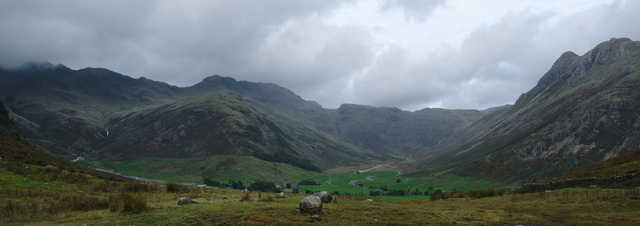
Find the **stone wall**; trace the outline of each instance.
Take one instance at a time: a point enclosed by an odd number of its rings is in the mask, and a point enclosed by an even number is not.
[[[523,193],[536,192],[540,192],[548,190],[554,190],[566,188],[579,187],[588,187],[593,185],[612,184],[620,183],[636,178],[640,178],[640,172],[636,173],[620,176],[608,177],[596,177],[576,179],[569,179],[560,181],[544,183],[529,183],[525,184],[520,187],[515,189],[514,192]]]

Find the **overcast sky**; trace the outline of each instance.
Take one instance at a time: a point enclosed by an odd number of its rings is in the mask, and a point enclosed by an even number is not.
[[[260,0],[250,1],[232,0],[181,1],[49,0],[0,0],[0,66],[13,67],[28,61],[46,61],[63,64],[71,68],[102,67],[136,78],[143,77],[179,86],[192,86],[208,76],[217,74],[247,81],[275,83],[293,91],[304,99],[316,101],[326,108],[337,108],[343,102],[414,110],[430,107],[481,109],[513,103],[520,94],[529,90],[563,52],[572,51],[580,55],[612,37],[626,37],[640,41],[640,1],[588,0],[537,1],[529,0],[464,0],[362,0],[350,1]]]

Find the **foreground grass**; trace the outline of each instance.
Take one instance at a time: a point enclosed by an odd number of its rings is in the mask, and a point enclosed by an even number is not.
[[[458,198],[434,201],[419,200],[405,201],[386,201],[379,199],[368,202],[359,197],[341,196],[338,203],[324,204],[324,211],[314,223],[333,225],[394,224],[491,224],[602,225],[616,224],[621,225],[633,225],[640,221],[640,190],[607,189],[609,190],[565,190],[548,193],[538,193],[518,195],[509,195],[480,199]],[[189,193],[197,203],[177,207],[176,202],[181,194],[157,190],[148,192],[130,193],[140,196],[144,196],[149,209],[140,213],[130,213],[105,209],[63,211],[58,213],[23,216],[10,216],[0,219],[0,225],[41,225],[51,224],[74,225],[88,224],[129,225],[176,225],[191,224],[204,225],[235,224],[244,225],[267,224],[295,225],[312,223],[311,214],[300,213],[297,208],[302,196],[294,196],[273,201],[260,201],[256,192],[251,194],[252,201],[240,202],[240,191],[205,188],[192,188]],[[96,192],[90,195],[107,198],[109,194]],[[227,195],[229,199],[217,199],[217,195]]]

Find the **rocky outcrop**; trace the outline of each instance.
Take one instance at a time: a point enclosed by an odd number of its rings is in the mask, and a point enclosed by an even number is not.
[[[301,212],[310,213],[322,213],[323,203],[322,201],[318,196],[312,195],[301,200],[300,205],[299,203],[299,208]]]

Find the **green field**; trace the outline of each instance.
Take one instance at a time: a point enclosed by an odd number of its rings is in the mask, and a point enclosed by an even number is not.
[[[104,181],[90,176],[83,184],[43,181],[31,175],[26,177],[3,171],[0,186],[0,224],[5,225],[213,225],[299,225],[303,224],[350,225],[376,224],[429,225],[469,224],[474,225],[520,224],[533,225],[633,225],[640,221],[640,189],[566,189],[549,193],[513,194],[488,198],[454,198],[436,201],[419,200],[401,201],[405,197],[378,199],[368,202],[357,196],[339,196],[337,203],[323,203],[323,212],[314,217],[310,214],[300,212],[297,207],[303,196],[289,193],[284,199],[266,199],[270,194],[252,192],[248,201],[241,201],[242,192],[225,189],[179,186],[178,191],[171,192],[163,185]],[[175,203],[185,192],[198,203],[180,206]],[[54,176],[65,171],[50,171],[44,176]],[[218,199],[218,195],[225,195],[230,199]],[[346,179],[346,175],[342,174],[339,178]]]
[[[384,194],[386,192],[380,189],[384,187],[388,190],[403,190],[413,192],[417,189],[419,194],[423,194],[431,187],[431,192],[438,190],[445,192],[456,191],[467,191],[485,188],[492,188],[501,187],[503,184],[467,177],[461,177],[449,174],[443,174],[422,178],[407,178],[403,177],[400,171],[393,168],[393,166],[388,166],[382,168],[362,173],[356,173],[356,170],[342,169],[335,169],[313,178],[308,178],[320,184],[321,185],[314,185],[300,186],[299,191],[304,193],[308,190],[313,192],[320,191],[336,192],[340,194],[345,194],[363,196],[369,196],[370,192],[374,192],[379,191]],[[429,196],[419,195],[393,196],[385,196],[383,195],[379,197],[385,200],[400,200],[427,199]]]
[[[188,183],[203,184],[204,178],[208,178],[224,182],[232,180],[239,180],[246,184],[259,180],[273,181],[276,184],[296,183],[302,179],[316,177],[321,174],[316,172],[308,171],[283,163],[271,162],[266,161],[250,156],[217,155],[206,158],[184,158],[180,159],[170,158],[145,158],[140,160],[115,162],[111,161],[109,157],[101,157],[86,160],[89,167],[104,169],[115,169],[115,172],[125,175],[141,177],[151,179]]]
[[[205,177],[225,183],[231,180],[239,180],[248,185],[258,180],[270,181],[276,184],[297,184],[303,179],[313,180],[321,185],[307,185],[298,187],[301,193],[323,191],[335,193],[370,197],[370,192],[382,192],[381,198],[387,200],[398,200],[429,199],[423,193],[431,187],[430,193],[439,190],[444,192],[457,191],[467,191],[485,188],[501,187],[503,184],[467,177],[461,177],[443,172],[437,173],[427,177],[419,178],[411,178],[403,177],[400,170],[396,169],[391,165],[363,173],[355,173],[359,170],[368,169],[372,165],[331,169],[321,173],[306,171],[286,164],[268,162],[249,156],[242,157],[232,156],[215,156],[204,160],[200,159],[172,159],[150,158],[129,162],[122,162],[114,163],[105,158],[90,159],[89,163],[94,167],[112,169],[118,169],[118,173],[152,179],[189,183],[202,184]],[[383,186],[388,190],[402,190],[406,191],[406,196],[384,196]],[[227,161],[233,161],[235,169],[231,170],[226,169],[221,173],[215,173],[216,169]],[[150,169],[155,169],[157,173],[148,173]],[[178,168],[187,170],[177,171],[171,171]],[[275,177],[270,175],[280,175]]]

